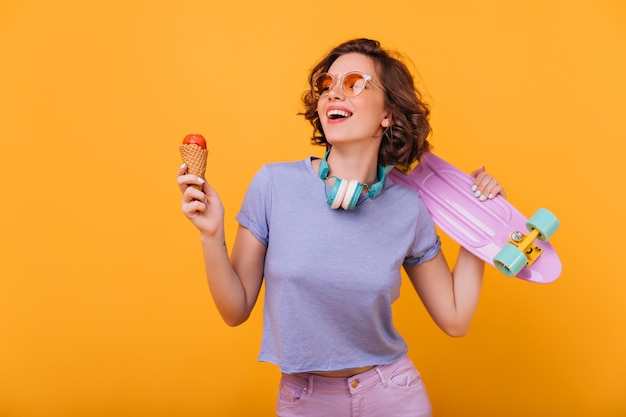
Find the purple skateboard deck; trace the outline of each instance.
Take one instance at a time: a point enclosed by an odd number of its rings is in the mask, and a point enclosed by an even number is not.
[[[431,153],[427,153],[422,156],[421,162],[410,172],[405,174],[397,169],[392,169],[388,175],[393,182],[412,188],[418,192],[437,226],[454,240],[483,261],[494,265],[494,259],[509,240],[511,233],[518,231],[528,233],[527,223],[528,219],[505,199],[499,196],[481,202],[470,189],[474,178]],[[561,261],[551,243],[536,240],[534,243],[541,253],[532,265],[523,267],[515,277],[534,283],[549,283],[558,278],[562,269]]]

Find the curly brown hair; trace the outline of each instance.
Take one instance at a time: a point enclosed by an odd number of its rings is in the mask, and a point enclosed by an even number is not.
[[[350,53],[359,53],[370,57],[374,62],[379,80],[385,90],[385,105],[391,112],[392,125],[385,130],[379,151],[378,160],[381,165],[401,165],[408,166],[420,160],[422,154],[431,148],[427,138],[432,130],[428,119],[430,112],[429,106],[423,101],[421,92],[416,88],[413,77],[405,63],[400,59],[396,53],[382,48],[378,41],[362,38],[347,41],[334,48],[317,64],[311,70],[309,76],[309,84],[317,74],[328,71],[331,66],[340,56]],[[302,99],[305,110],[299,113],[305,117],[313,127],[312,144],[325,146],[328,150],[330,144],[326,140],[317,110],[317,99],[312,89],[303,94]]]

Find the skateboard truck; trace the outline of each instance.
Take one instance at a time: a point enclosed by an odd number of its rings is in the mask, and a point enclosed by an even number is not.
[[[541,207],[525,224],[530,234],[525,234],[519,231],[511,233],[508,241],[493,259],[494,265],[502,272],[506,275],[511,277],[515,276],[525,267],[529,267],[538,259],[542,252],[542,248],[538,247],[535,243],[536,238],[545,243],[560,226],[558,219],[549,211]]]
[[[542,249],[534,243],[536,238],[539,236],[539,232],[536,228],[529,233],[530,234],[525,234],[519,231],[512,232],[510,236],[509,243],[517,247],[520,251],[524,253],[527,259],[526,268],[533,264],[540,255],[541,255]]]

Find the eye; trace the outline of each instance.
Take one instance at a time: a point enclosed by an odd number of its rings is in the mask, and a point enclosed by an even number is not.
[[[346,93],[354,94],[355,95],[361,92],[365,87],[366,81],[362,74],[354,73],[347,74],[344,78],[343,86]]]
[[[328,92],[331,88],[333,81],[332,77],[327,74],[322,74],[315,79],[314,84],[314,90],[318,95],[322,95]]]

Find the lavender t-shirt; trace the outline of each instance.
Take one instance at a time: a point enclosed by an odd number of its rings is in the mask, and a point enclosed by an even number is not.
[[[386,179],[382,193],[373,199],[363,194],[355,210],[331,209],[325,201],[330,189],[319,177],[311,165],[312,158],[299,161],[265,165],[257,173],[250,184],[237,219],[241,225],[249,229],[267,248],[264,273],[265,285],[264,325],[259,360],[277,364],[284,373],[327,371],[390,363],[407,352],[406,344],[393,325],[391,304],[399,297],[402,264],[415,265],[433,258],[440,249],[440,243],[430,216],[416,192]]]

